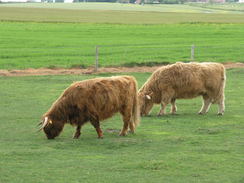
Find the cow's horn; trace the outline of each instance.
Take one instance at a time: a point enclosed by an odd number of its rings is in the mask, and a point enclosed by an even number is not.
[[[43,129],[48,123],[48,117],[46,117],[45,116],[44,121],[42,125],[39,130],[39,131]]]
[[[146,95],[146,97],[148,100],[152,100],[151,99],[150,95]]]

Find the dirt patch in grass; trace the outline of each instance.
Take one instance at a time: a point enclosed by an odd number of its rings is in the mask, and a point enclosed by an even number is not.
[[[119,135],[120,130],[118,129],[111,129],[109,128],[105,130],[106,132],[111,133],[118,133]]]
[[[105,67],[99,68],[97,72],[94,71],[94,68],[73,68],[69,69],[59,68],[44,68],[32,69],[32,68],[21,70],[0,70],[0,76],[25,76],[44,75],[62,75],[81,74],[87,74],[106,73],[122,73],[141,72],[154,72],[157,68],[161,67],[157,65],[158,66],[154,66],[126,67]],[[224,63],[224,65],[226,69],[235,68],[244,68],[244,63]]]

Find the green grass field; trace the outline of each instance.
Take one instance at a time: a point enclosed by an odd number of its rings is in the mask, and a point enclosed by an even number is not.
[[[244,23],[243,16],[244,16],[244,12],[227,10],[218,10],[186,5],[148,5],[142,6],[130,4],[106,3],[75,3],[71,4],[63,3],[20,3],[18,4],[0,4],[0,21],[5,21],[50,22],[61,22],[84,23],[102,23],[125,24],[159,24],[190,23],[200,22],[207,23]]]
[[[119,137],[118,133],[122,125],[121,117],[117,115],[103,122],[104,139],[100,140],[96,138],[96,132],[90,124],[84,126],[80,140],[71,139],[75,129],[67,125],[61,135],[54,140],[47,140],[43,132],[37,133],[37,125],[41,117],[66,87],[74,81],[103,76],[109,76],[113,74],[85,75],[44,76],[14,77],[0,77],[0,179],[0,183],[63,183],[125,182],[156,183],[160,182],[183,183],[243,183],[244,161],[243,131],[244,69],[230,69],[227,73],[226,100],[226,112],[224,116],[217,116],[217,106],[213,105],[207,115],[196,115],[201,106],[201,98],[177,101],[178,107],[178,115],[167,115],[163,117],[155,117],[160,106],[153,107],[152,116],[142,118],[141,124],[134,135],[130,134],[125,137]],[[196,44],[195,57],[196,61],[237,62],[244,62],[244,16],[241,5],[235,8],[195,7],[187,5],[150,5],[140,6],[136,5],[97,3],[77,3],[73,4],[49,3],[6,4],[0,3],[0,69],[18,69],[48,67],[52,68],[57,67],[87,67],[94,64],[95,56],[95,46],[99,44],[99,66],[114,66],[125,65],[130,66],[144,64],[183,61],[190,61],[190,48],[192,44]],[[131,73],[141,86],[151,73]]]
[[[122,121],[118,115],[103,122],[101,127],[104,131],[104,139],[100,140],[96,138],[96,132],[90,124],[84,126],[80,139],[76,140],[71,139],[75,128],[67,125],[61,135],[54,140],[47,140],[42,132],[36,133],[37,125],[41,116],[51,105],[66,87],[74,81],[103,76],[108,76],[112,74],[92,75],[46,76],[20,77],[0,77],[0,115],[1,119],[0,128],[0,183],[20,183],[33,182],[46,183],[50,182],[55,183],[68,182],[72,183],[83,182],[122,182],[176,182],[180,183],[184,182],[191,183],[199,182],[224,183],[240,183],[244,181],[243,142],[243,123],[244,115],[243,111],[244,69],[232,69],[227,71],[226,102],[226,112],[224,116],[217,116],[217,106],[213,105],[207,115],[196,115],[201,105],[200,98],[189,100],[178,100],[178,115],[161,117],[156,117],[159,106],[153,108],[152,117],[143,117],[135,135],[129,135],[121,138],[117,133],[109,133],[109,129],[119,130],[122,126]],[[149,77],[150,73],[133,73],[140,85]]]
[[[190,56],[190,48],[193,43],[196,47],[195,54],[195,61],[236,62],[243,62],[244,38],[244,16],[243,12],[231,11],[213,10],[200,7],[194,7],[187,5],[148,5],[142,6],[130,4],[108,3],[76,3],[72,4],[54,3],[42,3],[6,4],[2,3],[0,7],[0,69],[18,69],[48,67],[52,68],[57,67],[62,67],[66,68],[75,67],[88,67],[94,65],[95,57],[95,46],[99,44],[99,66],[130,66],[144,64],[148,65],[158,63],[172,63],[178,61],[191,61]]]
[[[126,65],[131,66],[141,63],[168,62],[172,63],[178,61],[190,61],[190,48],[192,44],[196,44],[195,57],[196,61],[236,62],[244,62],[243,54],[244,48],[244,24],[195,24],[147,25],[92,24],[58,23],[34,23],[12,22],[0,22],[0,69],[17,69],[47,67],[63,67],[67,68],[77,66],[90,66],[94,64],[95,58],[95,46],[100,44],[99,53],[99,60],[100,66],[111,66]]]

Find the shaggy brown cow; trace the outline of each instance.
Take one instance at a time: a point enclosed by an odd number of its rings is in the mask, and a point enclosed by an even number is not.
[[[177,109],[175,103],[176,99],[186,99],[193,98],[199,96],[203,96],[203,104],[199,114],[203,114],[207,112],[212,102],[213,103],[217,103],[219,107],[218,112],[219,115],[223,115],[225,107],[224,100],[224,92],[226,76],[225,75],[225,69],[223,65],[218,63],[184,63],[178,62],[171,65],[164,66],[156,70],[147,81],[141,88],[138,93],[139,100],[141,112],[141,115],[147,115],[150,111],[154,103],[159,104],[161,103],[161,109],[158,115],[165,115],[165,108],[167,104],[171,103],[171,113],[174,114]]]
[[[129,76],[114,76],[116,77],[100,78],[90,79],[74,83],[64,91],[62,95],[55,101],[49,110],[43,116],[43,121],[40,129],[43,129],[48,139],[52,139],[59,135],[66,123],[77,126],[74,138],[79,138],[81,126],[85,123],[90,121],[96,130],[99,138],[103,137],[102,129],[101,131],[99,122],[112,116],[119,111],[123,117],[124,126],[119,135],[123,136],[127,134],[128,126],[133,134],[135,128],[139,123],[139,108],[137,94],[137,82],[133,77]]]

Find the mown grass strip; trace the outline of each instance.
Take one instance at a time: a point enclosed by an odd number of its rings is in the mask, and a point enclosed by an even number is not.
[[[186,23],[196,22],[211,23],[244,23],[243,14],[226,14],[204,13],[182,13],[160,12],[150,12],[128,11],[100,10],[87,10],[67,9],[63,9],[37,8],[1,7],[0,5],[0,19],[1,21],[40,22],[54,22],[58,23],[62,22],[71,23],[101,23],[124,24],[163,24]]]

